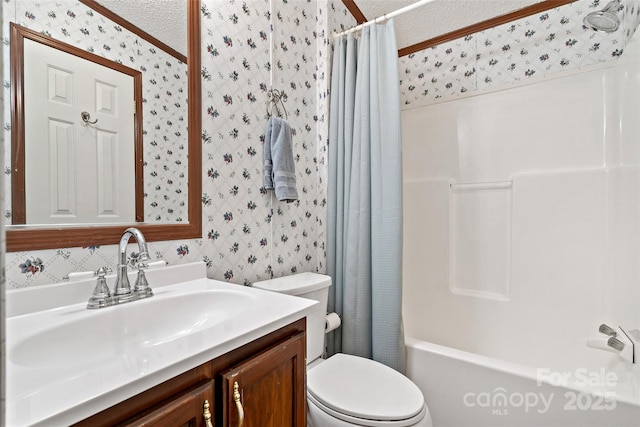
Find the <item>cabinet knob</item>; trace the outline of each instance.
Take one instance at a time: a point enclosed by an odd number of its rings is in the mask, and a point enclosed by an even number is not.
[[[243,426],[244,418],[244,410],[240,399],[241,397],[239,391],[239,387],[237,382],[234,382],[233,391],[233,398],[237,408],[238,414],[238,427],[242,427]]]
[[[205,399],[203,407],[204,406],[203,416],[205,423],[205,427],[213,427],[212,420],[212,415],[209,408],[210,408],[210,405],[207,399],[206,401]]]

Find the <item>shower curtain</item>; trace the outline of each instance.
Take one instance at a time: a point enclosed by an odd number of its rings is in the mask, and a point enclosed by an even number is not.
[[[342,316],[342,327],[328,337],[328,353],[341,352],[371,358],[404,373],[406,360],[401,314],[402,226],[402,170],[399,83],[396,42],[393,21],[389,20],[386,24],[364,27],[358,40],[351,33],[335,40],[331,84],[329,153],[328,225],[327,270],[333,281],[329,298],[329,308]]]

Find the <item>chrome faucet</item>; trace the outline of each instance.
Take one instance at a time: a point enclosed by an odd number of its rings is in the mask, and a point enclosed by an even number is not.
[[[87,308],[92,309],[101,308],[133,301],[153,296],[153,293],[148,284],[144,271],[149,265],[145,262],[150,259],[145,238],[140,230],[136,228],[127,228],[122,235],[119,243],[117,273],[113,294],[110,293],[107,283],[106,274],[112,270],[109,268],[101,268],[94,274],[98,276],[97,283],[92,296],[87,304]],[[135,237],[139,247],[139,251],[134,260],[133,265],[138,267],[138,275],[133,290],[131,288],[128,277],[128,265],[126,253],[126,248],[131,236]]]
[[[144,263],[150,259],[145,238],[140,230],[132,227],[126,229],[121,237],[119,244],[118,255],[117,276],[114,291],[114,297],[118,303],[127,302],[131,300],[147,297],[154,295],[148,285],[143,269],[148,266]],[[128,265],[126,251],[127,245],[131,236],[134,236],[138,244],[139,252],[135,260],[135,264],[138,268],[138,275],[133,292],[131,288],[128,277]]]

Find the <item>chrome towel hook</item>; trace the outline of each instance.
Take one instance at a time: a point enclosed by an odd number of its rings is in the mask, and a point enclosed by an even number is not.
[[[268,98],[267,103],[267,116],[269,117],[273,116],[274,108],[277,117],[282,117],[282,113],[280,107],[284,113],[284,119],[288,118],[288,114],[284,105],[284,101],[286,101],[287,97],[285,93],[280,91],[277,89],[271,89],[267,94]]]
[[[90,113],[89,113],[85,111],[81,112],[81,117],[84,123],[89,124],[96,124],[98,121],[98,119],[93,120],[95,121],[90,121]]]

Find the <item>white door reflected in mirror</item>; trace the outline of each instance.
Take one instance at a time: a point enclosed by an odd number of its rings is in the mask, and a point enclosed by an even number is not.
[[[25,167],[26,215],[27,224],[94,223],[135,222],[134,89],[133,77],[54,48],[26,39],[24,44],[25,114],[25,155],[28,160]],[[82,112],[89,112],[90,120],[83,121]]]

